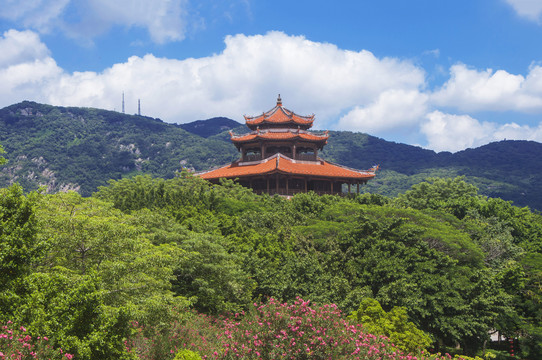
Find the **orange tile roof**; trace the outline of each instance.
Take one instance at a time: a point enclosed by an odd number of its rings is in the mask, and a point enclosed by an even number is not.
[[[202,173],[196,174],[201,177],[208,180],[222,178],[236,178],[240,177],[278,173],[294,175],[302,175],[316,177],[350,179],[372,179],[375,175],[374,171],[363,171],[351,169],[322,160],[311,162],[298,162],[280,154],[276,154],[260,162],[247,163],[243,164],[238,162],[233,163],[217,169]]]
[[[236,136],[231,133],[231,140],[235,143],[252,141],[257,139],[268,140],[289,140],[293,139],[298,138],[311,141],[327,141],[329,135],[318,135],[310,133],[303,132],[299,132],[281,131],[283,132],[262,131],[262,132],[246,134],[247,135]]]
[[[204,179],[231,178],[247,176],[258,174],[267,174],[271,172],[277,168],[274,159],[269,161],[261,162],[251,165],[241,165],[237,162],[225,166],[220,168],[203,173],[197,174],[199,176]]]
[[[314,115],[306,116],[302,116],[297,114],[292,111],[287,109],[282,106],[282,103],[277,103],[277,105],[272,109],[258,116],[248,117],[250,116],[245,116],[246,124],[250,126],[251,125],[258,125],[264,123],[281,124],[292,123],[305,126],[310,125],[311,127],[314,120]]]

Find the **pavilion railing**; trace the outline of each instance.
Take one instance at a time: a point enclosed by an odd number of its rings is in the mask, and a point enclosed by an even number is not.
[[[305,189],[290,189],[286,190],[285,188],[279,188],[278,191],[274,188],[268,191],[265,189],[261,189],[253,190],[255,193],[260,194],[266,193],[270,195],[276,195],[274,194],[285,196],[292,196],[299,193],[305,193]],[[324,191],[318,190],[308,190],[314,192],[319,195],[329,194],[330,195],[340,195],[344,196],[348,195],[348,193],[338,192]]]
[[[295,158],[296,160],[307,161],[315,161],[317,160],[316,155],[312,154],[311,155],[301,154],[296,154]]]
[[[245,155],[244,161],[246,162],[257,161],[262,159],[261,155],[259,154],[257,155]]]

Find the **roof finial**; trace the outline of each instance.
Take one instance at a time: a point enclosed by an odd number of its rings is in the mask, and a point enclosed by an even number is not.
[[[277,103],[278,106],[282,106],[282,101],[280,95],[281,94],[278,94]]]

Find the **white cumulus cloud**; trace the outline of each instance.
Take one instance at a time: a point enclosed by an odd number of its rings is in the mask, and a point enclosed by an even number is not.
[[[0,85],[0,98],[3,104],[6,105],[25,99],[34,99],[43,101],[47,99],[42,92],[45,87],[57,80],[62,71],[50,56],[49,51],[45,45],[41,43],[38,36],[34,33],[30,31],[20,31],[11,30],[4,33],[0,40]]]
[[[533,21],[539,21],[542,13],[542,1],[538,0],[505,0],[508,4],[512,6],[517,13],[519,15]]]
[[[531,127],[527,125],[521,125],[514,123],[508,123],[503,125],[498,126],[493,134],[493,137],[491,141],[496,141],[505,139],[512,140],[529,140],[533,141],[542,142],[542,122],[536,127]]]
[[[121,94],[126,93],[127,110],[141,98],[144,112],[171,122],[185,122],[215,116],[228,116],[240,120],[243,114],[257,114],[272,107],[278,93],[282,94],[286,106],[301,114],[317,113],[317,126],[324,128],[337,119],[340,113],[357,105],[366,105],[378,100],[382,92],[389,92],[384,98],[399,98],[416,90],[424,85],[424,71],[409,62],[391,58],[378,58],[368,51],[355,52],[339,49],[335,45],[310,41],[301,36],[289,36],[280,32],[272,32],[265,35],[247,36],[243,35],[227,36],[224,51],[209,57],[182,60],[159,58],[149,54],[143,57],[132,57],[101,72],[82,72],[68,73],[55,68],[45,84],[34,89],[34,99],[60,105],[92,106],[110,109],[119,109]],[[43,51],[35,55],[35,60],[49,60],[53,66],[55,62]],[[34,76],[30,70],[26,75],[27,84],[32,84]],[[8,33],[7,38],[17,37],[19,33],[15,31]],[[404,91],[394,95],[394,91]]]
[[[468,115],[457,115],[444,113],[440,111],[433,111],[426,116],[426,120],[421,126],[421,130],[426,136],[428,143],[427,147],[436,151],[449,151],[454,152],[469,148],[477,147],[494,141],[498,141],[506,139],[511,140],[525,140],[542,141],[542,122],[537,127],[533,128],[527,125],[521,126],[515,123],[499,124],[491,122],[481,122],[474,118]]]
[[[338,128],[366,132],[373,134],[398,128],[415,125],[422,119],[426,112],[428,107],[428,96],[425,94],[413,89],[408,90],[400,89],[391,89],[381,93],[375,101],[365,106],[357,106],[339,119]]]
[[[41,32],[48,32],[61,24],[60,18],[71,0],[4,0],[0,9],[0,17],[6,18],[15,21],[19,21],[24,27],[35,29]]]
[[[468,68],[465,64],[458,64],[451,67],[450,72],[450,78],[443,87],[432,94],[432,102],[437,105],[456,108],[465,111],[506,111],[510,110],[529,113],[542,111],[542,68],[538,66],[532,66],[527,77],[511,74],[503,70],[494,71],[490,69],[483,71]]]
[[[86,6],[90,10],[83,19],[84,28],[87,33],[98,25],[97,30],[106,30],[110,25],[119,25],[127,27],[140,27],[148,29],[150,35],[153,41],[160,43],[183,40],[185,36],[186,22],[185,11],[187,0],[155,0],[151,1],[145,0],[89,0]]]
[[[152,40],[158,43],[183,40],[185,36],[186,26],[186,9],[188,0],[111,0],[7,0],[0,9],[0,16],[20,23],[25,27],[37,30],[42,33],[48,33],[55,29],[63,31],[70,37],[85,38],[91,38],[107,30],[116,25],[128,28],[135,27],[146,28]],[[69,9],[71,16],[65,16]]]
[[[0,49],[2,50],[0,53],[0,68],[5,68],[9,66],[23,63],[37,59],[42,59],[47,57],[51,54],[48,49],[40,40],[38,35],[31,31],[22,31],[10,30],[5,32],[1,38],[0,36]]]
[[[456,115],[443,113],[439,111],[433,111],[427,115],[427,121],[421,125],[421,131],[426,135],[428,143],[427,147],[436,151],[458,151],[463,149],[477,146],[481,144],[487,143],[489,134],[494,131],[494,125],[490,123],[481,123],[477,120],[467,115]]]

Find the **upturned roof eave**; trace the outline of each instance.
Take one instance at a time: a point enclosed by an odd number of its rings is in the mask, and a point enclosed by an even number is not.
[[[249,128],[252,127],[271,125],[277,125],[286,126],[291,125],[295,128],[297,126],[303,127],[308,129],[308,128],[312,127],[314,120],[306,120],[300,121],[292,119],[289,119],[285,121],[270,121],[266,119],[259,120],[258,119],[254,120],[246,120],[246,124]]]
[[[351,175],[345,174],[329,174],[315,173],[312,171],[290,171],[281,166],[281,162],[285,162],[291,166],[307,166],[307,164],[298,163],[294,160],[287,157],[281,154],[276,154],[266,159],[254,163],[249,165],[240,165],[239,161],[233,163],[205,173],[198,174],[198,176],[208,180],[223,178],[247,178],[257,176],[268,176],[277,173],[292,176],[306,177],[318,179],[327,179],[354,180],[363,181],[371,179],[375,177],[375,172],[367,171],[356,170],[327,162],[323,160],[318,160],[319,164],[311,164],[314,166],[336,167],[352,173]],[[256,170],[259,166],[264,165],[270,161],[272,161],[271,168],[265,170],[261,169]],[[242,168],[250,171],[241,175],[233,170],[237,168]],[[232,174],[223,173],[229,166],[232,170]],[[208,176],[215,171],[221,175],[215,176]],[[254,169],[253,173],[249,170]]]
[[[230,132],[230,138],[233,143],[246,143],[254,141],[274,141],[302,139],[306,141],[313,142],[322,142],[326,145],[328,138],[329,140],[329,135],[312,135],[314,134],[307,135],[303,134],[289,133],[285,132],[284,134],[290,134],[292,135],[282,138],[278,137],[264,136],[268,134],[250,134],[242,135],[236,138],[234,134]]]

